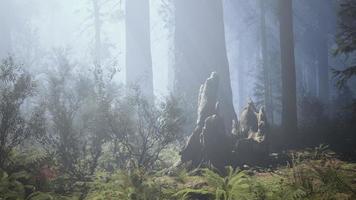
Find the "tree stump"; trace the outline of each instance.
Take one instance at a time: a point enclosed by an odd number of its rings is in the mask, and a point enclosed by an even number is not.
[[[250,101],[241,114],[239,122],[236,118],[233,122],[232,133],[227,134],[224,120],[219,114],[218,90],[219,86],[219,77],[214,71],[211,75],[200,88],[198,100],[197,121],[196,126],[185,147],[181,152],[181,163],[189,163],[191,168],[195,168],[204,165],[212,166],[222,171],[226,165],[230,165],[234,166],[246,164],[251,165],[261,163],[268,154],[268,145],[266,137],[268,131],[266,115],[263,106],[258,112],[253,102]]]

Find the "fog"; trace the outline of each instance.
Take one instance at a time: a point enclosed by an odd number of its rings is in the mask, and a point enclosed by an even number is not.
[[[168,199],[294,199],[337,198],[355,199],[356,123],[356,0],[0,0],[0,199],[116,199],[139,200]]]
[[[7,1],[3,0],[1,5],[3,17],[1,19],[4,28],[11,30],[11,39],[7,39],[4,35],[2,41],[4,46],[11,44],[11,52],[2,52],[2,57],[8,53],[12,54],[27,63],[27,67],[36,68],[46,67],[45,58],[55,49],[68,49],[71,55],[71,59],[87,67],[93,64],[95,49],[95,24],[93,2],[89,0],[72,1],[68,0],[35,0],[29,1],[21,0]],[[237,80],[237,71],[238,65],[244,65],[245,73],[250,79],[245,82],[252,83],[243,98],[239,97],[239,91],[234,90],[234,103],[238,110],[244,104],[248,97],[252,97],[253,77],[256,73],[260,55],[259,43],[260,13],[258,1],[243,2],[225,0],[224,5],[224,13],[226,44],[232,80]],[[168,94],[173,87],[172,73],[174,62],[174,8],[169,0],[150,0],[150,29],[154,91],[156,96],[163,96]],[[125,10],[125,1],[107,1],[99,1],[100,7],[100,20],[102,24],[101,30],[103,47],[102,52],[106,65],[120,69],[120,73],[116,73],[115,80],[125,84],[126,43]],[[304,59],[304,55],[300,54],[298,44],[301,44],[298,33],[306,32],[309,26],[314,26],[318,22],[309,21],[310,17],[314,18],[312,11],[305,7],[305,3],[296,0],[294,14],[295,18],[296,38],[296,52],[297,62]],[[275,13],[276,5],[272,0],[269,4],[266,13],[266,23],[269,48],[278,49],[278,24]],[[336,11],[327,11],[329,15],[330,29],[336,30]],[[333,67],[338,67],[337,59],[329,55]],[[238,88],[237,81],[232,81],[232,87]],[[337,31],[327,36],[332,40]],[[244,47],[244,53],[240,53],[239,45]],[[331,40],[329,50],[331,51],[333,45]],[[248,57],[240,58],[245,53]]]
[[[33,60],[29,67],[46,67],[41,63],[45,62],[45,56],[51,54],[52,50],[60,48],[69,50],[71,54],[71,58],[85,67],[93,64],[94,46],[95,32],[94,27],[93,6],[91,0],[79,0],[75,1],[67,0],[35,0],[31,1],[21,0],[13,1],[2,1],[1,9],[4,9],[2,22],[11,27],[12,33],[11,41],[12,45],[12,50],[6,53],[2,53],[2,57],[10,53],[28,62],[27,59]],[[125,81],[125,17],[125,2],[115,1],[102,1],[100,13],[102,24],[102,39],[104,44],[105,58],[110,66],[112,65],[120,69],[115,78],[119,82],[124,83]],[[172,35],[168,33],[162,13],[162,4],[159,0],[155,0],[150,2],[151,11],[150,12],[151,20],[152,64],[155,75],[154,82],[156,95],[160,96],[168,94],[168,71],[167,67],[171,61],[170,54],[169,40]],[[29,53],[33,58],[27,58]]]

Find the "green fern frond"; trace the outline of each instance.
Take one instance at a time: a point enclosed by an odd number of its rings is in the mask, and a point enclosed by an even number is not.
[[[11,174],[10,176],[4,171],[0,170],[0,196],[4,197],[4,199],[24,199],[25,195],[25,186],[17,179],[26,178],[28,177],[28,174],[22,172]]]
[[[188,188],[179,191],[173,195],[173,197],[178,198],[182,200],[187,200],[191,198],[207,198],[211,198],[211,199],[215,197],[215,193],[212,192],[205,189],[192,189]]]
[[[204,178],[206,178],[207,181],[209,185],[211,185],[213,187],[220,187],[225,184],[225,179],[222,177],[217,173],[209,169],[202,169],[203,173],[204,174],[202,174]]]
[[[26,200],[54,200],[54,199],[50,194],[41,192],[37,192],[33,193],[26,198]]]

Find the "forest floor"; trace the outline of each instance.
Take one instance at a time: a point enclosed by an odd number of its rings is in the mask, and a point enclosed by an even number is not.
[[[23,189],[19,186],[26,177],[23,173],[11,174],[0,173],[0,200],[24,199],[29,200],[50,200],[54,199],[65,200],[85,199],[92,200],[177,200],[185,199],[190,200],[231,200],[250,199],[261,200],[316,199],[321,200],[334,199],[349,200],[356,199],[356,163],[341,161],[335,154],[318,149],[312,150],[289,152],[290,160],[284,164],[273,168],[258,168],[245,166],[244,169],[226,167],[226,172],[220,173],[213,169],[198,169],[191,171],[181,168],[172,168],[154,172],[150,172],[140,169],[110,172],[99,170],[90,180],[82,182],[70,182],[71,177],[61,176],[42,183],[41,188],[29,194],[25,191],[31,186],[23,184]],[[20,192],[25,192],[21,197]]]
[[[178,199],[205,200],[228,200],[251,199],[262,200],[269,199],[273,200],[302,199],[343,199],[347,200],[356,199],[356,163],[349,163],[333,158],[327,158],[302,160],[300,156],[294,160],[288,165],[274,169],[251,169],[240,170],[227,167],[225,175],[221,175],[213,170],[207,169],[200,169],[189,172],[183,169],[175,171],[168,175],[158,173],[152,174],[145,174],[137,171],[128,175],[119,175],[127,178],[121,178],[121,180],[128,180],[122,182],[119,178],[109,177],[110,181],[106,182],[97,182],[97,187],[92,189],[87,197],[89,199],[146,199],[150,200],[161,199]],[[119,183],[113,187],[102,190],[102,185],[109,185],[114,182]]]

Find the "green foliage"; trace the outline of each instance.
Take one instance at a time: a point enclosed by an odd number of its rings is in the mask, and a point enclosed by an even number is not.
[[[192,200],[196,199],[217,200],[238,200],[242,199],[261,200],[302,200],[346,199],[354,199],[356,186],[353,182],[356,177],[356,165],[352,163],[347,163],[337,160],[325,144],[314,148],[291,153],[291,163],[286,167],[281,167],[271,172],[244,171],[227,167],[222,175],[210,169],[199,169],[189,172],[183,168],[170,169],[155,173],[140,169],[121,170],[111,173],[104,170],[96,172],[94,177],[81,182],[67,175],[59,175],[52,180],[41,182],[42,187],[37,187],[34,181],[38,175],[34,170],[11,173],[0,171],[0,199],[52,200],[76,200],[80,199],[95,200],[117,199],[124,200]],[[29,154],[30,160],[38,160]],[[31,167],[32,162],[26,161]],[[168,171],[170,175],[166,175]]]
[[[4,171],[0,169],[0,196],[5,199],[7,200],[14,199],[24,199],[25,197],[25,188],[26,186],[21,183],[20,180],[23,179],[28,179],[29,175],[25,172],[23,171],[9,175]]]
[[[182,183],[187,179],[188,175],[189,175],[187,170],[185,169],[181,169],[183,170],[179,170],[176,176],[176,180],[179,182],[183,182]]]
[[[343,162],[340,161],[332,157],[332,155],[326,146],[321,145],[312,151],[305,151],[304,153],[292,154],[292,161],[289,170],[286,170],[284,175],[287,181],[286,188],[289,188],[287,193],[289,198],[296,199],[336,199],[340,195],[347,197],[346,199],[350,199],[355,198],[355,191],[351,185],[351,181],[345,178],[344,175],[348,173],[343,170]],[[353,178],[355,178],[354,174]]]
[[[0,199],[3,200],[54,200],[53,196],[48,193],[38,191],[34,191],[36,190],[35,186],[31,185],[29,180],[33,178],[29,173],[25,171],[21,171],[8,175],[5,171],[1,170],[0,171]]]
[[[356,2],[353,0],[341,0],[340,3],[338,15],[339,15],[339,25],[340,31],[337,36],[336,41],[338,47],[335,52],[335,54],[345,54],[354,52],[356,49],[356,31],[355,33],[356,27],[355,23],[356,17]]]
[[[190,173],[182,166],[176,168],[172,167],[179,159],[178,151],[182,137],[184,119],[180,103],[175,97],[169,97],[158,106],[152,104],[143,98],[138,91],[119,98],[112,85],[104,80],[101,70],[96,69],[93,80],[82,75],[75,76],[70,73],[71,65],[65,57],[58,57],[62,68],[49,76],[48,89],[49,94],[43,109],[38,105],[35,111],[25,117],[20,111],[21,105],[31,93],[33,88],[31,78],[10,60],[0,66],[0,76],[3,86],[0,91],[1,104],[0,109],[3,118],[1,126],[5,131],[1,132],[4,145],[0,147],[0,164],[6,163],[5,170],[0,170],[0,200],[24,199],[29,200],[72,200],[83,199],[158,200],[205,199],[210,200],[263,199],[355,199],[355,165],[339,161],[326,145],[294,152],[291,155],[291,161],[287,167],[281,167],[271,172],[264,172],[251,170],[245,171],[229,167],[221,174],[209,169],[198,169]],[[7,122],[6,118],[12,116],[15,121]]]
[[[306,149],[290,153],[290,156],[294,165],[302,163],[303,161],[320,160],[324,160],[331,159],[335,157],[335,153],[330,150],[328,145],[322,144],[319,145],[319,146],[312,148],[306,148]]]
[[[344,54],[345,55],[349,55],[355,52],[356,48],[356,26],[354,22],[356,21],[356,2],[353,0],[341,0],[340,2],[338,15],[339,19],[338,21],[339,27],[339,32],[336,37],[337,48],[334,53],[336,55]],[[336,84],[339,88],[345,86],[348,80],[352,77],[356,75],[356,66],[354,64],[343,70],[333,70],[334,76],[337,80]],[[355,62],[355,60],[350,61]]]
[[[55,198],[49,194],[47,193],[37,192],[35,192],[33,193],[26,198],[26,200],[54,200]]]
[[[0,114],[1,118],[0,125],[0,168],[5,168],[11,151],[31,136],[36,134],[36,131],[33,131],[25,119],[21,111],[21,107],[27,98],[31,97],[33,95],[35,84],[30,75],[21,66],[16,64],[13,59],[10,57],[0,62]]]
[[[27,171],[33,175],[38,175],[39,169],[45,164],[50,164],[54,160],[51,158],[41,149],[33,147],[28,147],[30,148],[22,148],[24,149],[17,148],[13,150],[10,154],[10,159],[11,161],[9,163],[12,168],[23,169]]]
[[[250,185],[250,180],[245,172],[237,169],[235,170],[231,167],[226,167],[226,176],[222,176],[215,172],[209,169],[202,169],[202,176],[206,181],[208,187],[204,188],[194,189],[188,188],[177,192],[174,196],[179,197],[183,199],[187,199],[191,198],[193,199],[197,197],[202,197],[210,199],[213,197],[217,200],[222,200],[245,199],[251,199],[251,194],[249,193]]]
[[[356,66],[352,66],[342,70],[337,70],[333,69],[333,75],[336,80],[336,85],[338,88],[342,88],[345,87],[346,84],[349,79],[356,75]]]
[[[211,199],[215,198],[216,194],[215,194],[211,191],[209,191],[205,189],[195,189],[187,188],[182,190],[181,190],[173,195],[174,198],[178,198],[181,200],[198,199]]]
[[[139,168],[144,168],[147,170],[157,169],[168,164],[163,161],[164,153],[181,141],[183,140],[182,126],[184,122],[184,118],[178,100],[172,96],[169,97],[158,106],[151,103],[142,95],[140,90],[136,88],[129,88],[127,96],[121,101],[116,104],[114,108],[109,114],[109,119],[111,146],[112,153],[122,169],[128,166]]]
[[[101,172],[97,174],[86,199],[101,200],[109,199],[132,200],[153,200],[164,199],[164,195],[159,186],[155,181],[142,170],[137,170],[128,173],[121,171],[111,174]]]

